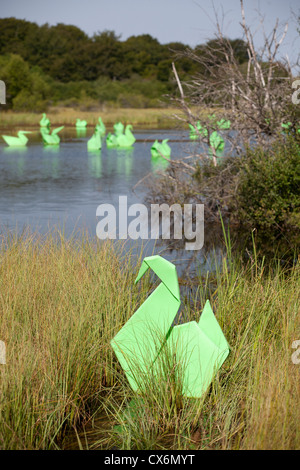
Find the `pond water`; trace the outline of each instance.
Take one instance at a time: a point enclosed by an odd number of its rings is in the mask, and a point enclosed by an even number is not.
[[[80,134],[74,129],[66,128],[60,134],[61,144],[56,148],[50,146],[44,147],[39,130],[28,135],[29,140],[26,148],[7,147],[2,138],[0,145],[0,223],[2,230],[17,230],[21,232],[26,227],[43,234],[56,227],[62,228],[67,237],[83,229],[92,237],[96,237],[96,227],[99,219],[96,215],[97,207],[101,204],[111,204],[118,209],[120,196],[127,196],[127,204],[143,203],[148,190],[144,180],[148,175],[163,172],[168,164],[164,159],[155,160],[151,158],[150,148],[154,140],[169,139],[172,160],[195,154],[199,149],[199,144],[189,140],[189,131],[167,130],[132,130],[137,140],[132,150],[108,149],[104,140],[101,151],[87,152],[87,142],[94,130],[88,129]],[[174,262],[184,270],[191,260],[195,260],[203,266],[205,271],[210,269],[210,262],[204,247],[196,253],[192,251],[170,249],[167,242],[157,244],[152,240],[142,242],[138,240],[127,243],[138,251],[143,243],[144,255],[158,253]],[[16,135],[16,129],[4,132],[0,130],[0,134]]]

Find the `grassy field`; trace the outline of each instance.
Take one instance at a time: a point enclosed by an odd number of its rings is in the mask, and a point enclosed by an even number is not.
[[[175,110],[169,109],[152,108],[146,109],[131,109],[127,108],[121,109],[107,108],[96,111],[82,111],[70,108],[54,108],[47,111],[47,116],[50,120],[53,127],[62,125],[69,126],[75,126],[76,119],[79,118],[88,122],[88,126],[95,126],[100,115],[104,123],[111,126],[118,121],[129,123],[133,125],[160,127],[175,127],[179,124],[171,117]],[[25,112],[17,112],[9,111],[0,113],[0,123],[1,127],[10,126],[39,126],[39,122],[42,116],[40,114]]]
[[[96,246],[84,236],[76,241],[68,241],[61,235],[60,240],[49,234],[45,237],[30,236],[19,238],[3,236],[1,240],[0,269],[0,339],[6,343],[6,365],[0,365],[0,449],[40,449],[76,447],[82,448],[161,449],[300,449],[299,411],[299,380],[300,364],[293,364],[291,344],[300,337],[300,263],[287,271],[278,264],[268,271],[255,259],[247,266],[231,261],[230,252],[212,278],[199,276],[199,288],[192,303],[184,305],[184,312],[190,320],[198,319],[206,299],[210,298],[213,309],[231,348],[229,355],[204,397],[200,399],[187,399],[181,395],[180,364],[166,353],[164,373],[159,381],[150,380],[144,384],[148,393],[137,395],[132,392],[110,346],[110,340],[149,294],[150,276],[133,285],[141,261],[129,254],[122,254],[109,243]],[[126,405],[133,397],[137,405],[134,414],[126,412]]]
[[[94,127],[96,124],[100,115],[106,126],[112,126],[115,122],[120,121],[124,123],[130,123],[134,126],[161,128],[175,128],[180,126],[180,122],[174,118],[174,113],[180,114],[176,108],[149,108],[145,109],[117,108],[110,108],[106,107],[93,111],[82,111],[79,109],[58,107],[50,109],[47,113],[47,117],[51,120],[52,127],[61,125],[70,126],[74,126],[77,118],[87,121],[88,126]],[[39,122],[42,116],[41,114],[25,112],[5,111],[4,113],[0,108],[0,127],[14,127],[19,126],[28,127],[39,126]],[[203,115],[207,115],[214,110],[203,110]]]

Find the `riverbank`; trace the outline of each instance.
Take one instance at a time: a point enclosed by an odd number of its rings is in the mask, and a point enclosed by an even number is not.
[[[174,114],[180,114],[177,108],[167,107],[169,108],[147,108],[143,109],[137,108],[110,108],[105,106],[89,111],[76,108],[54,107],[49,109],[47,116],[50,120],[52,127],[57,126],[74,126],[77,118],[87,121],[89,127],[94,127],[97,123],[100,115],[106,126],[110,126],[119,121],[132,124],[134,126],[142,128],[179,128],[180,126],[178,119],[174,118]],[[39,126],[39,122],[42,116],[38,113],[7,111],[0,110],[0,124],[1,128],[18,126],[23,128],[35,126]],[[207,109],[203,111],[203,116],[207,115],[213,110]]]
[[[292,449],[299,447],[298,365],[292,361],[292,342],[300,338],[299,312],[300,308],[299,290],[300,276],[299,263],[287,271],[278,265],[267,272],[254,258],[247,267],[231,259],[230,250],[213,277],[199,278],[199,289],[192,302],[187,304],[182,297],[183,312],[188,320],[199,319],[205,300],[209,298],[216,316],[231,348],[230,354],[203,399],[184,399],[171,371],[166,368],[166,375],[159,384],[152,383],[147,396],[134,396],[110,346],[110,340],[148,295],[150,290],[149,276],[133,285],[141,260],[129,254],[124,254],[109,243],[94,245],[85,235],[77,242],[49,235],[44,237],[2,238],[0,260],[0,306],[1,310],[0,339],[6,343],[6,365],[0,365],[0,448],[5,449],[34,449],[65,448],[70,446],[69,431],[75,427],[78,438],[74,437],[77,446],[87,447],[82,430],[93,430],[93,438],[88,440],[88,448],[157,449]],[[126,404],[132,397],[143,402],[134,419],[123,413]],[[106,417],[105,425],[100,430],[97,415]],[[121,425],[122,432],[116,432],[115,424]]]

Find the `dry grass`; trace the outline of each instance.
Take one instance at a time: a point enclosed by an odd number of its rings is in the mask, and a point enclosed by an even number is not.
[[[199,286],[194,305],[185,305],[185,313],[190,320],[198,319],[205,300],[209,297],[218,320],[231,348],[231,352],[202,399],[187,399],[181,395],[180,367],[166,350],[160,381],[150,376],[145,378],[146,393],[139,395],[132,392],[110,346],[110,340],[149,294],[149,277],[136,286],[133,281],[141,261],[129,255],[121,255],[108,242],[95,247],[85,236],[77,242],[49,235],[44,238],[24,237],[20,239],[3,237],[0,258],[0,337],[7,346],[7,364],[0,367],[0,449],[46,449],[61,446],[63,437],[70,427],[82,425],[98,410],[106,425],[97,433],[97,425],[85,429],[89,448],[158,449],[300,449],[299,412],[299,379],[300,365],[292,362],[292,342],[300,338],[300,264],[286,271],[278,264],[268,271],[255,259],[246,267],[231,261],[230,247],[213,279],[199,277]],[[137,404],[134,413],[126,411],[126,405],[133,398]],[[85,437],[80,436],[78,445],[86,448]],[[119,424],[118,433],[113,424]]]
[[[85,237],[76,243],[48,235],[45,239],[35,237],[2,239],[0,259],[0,310],[1,314],[0,339],[6,343],[6,365],[0,365],[0,449],[45,449],[54,446],[55,441],[63,435],[64,429],[80,422],[101,405],[101,397],[106,387],[114,382],[115,361],[109,342],[135,308],[138,297],[135,289],[128,291],[128,285],[133,285],[130,255],[122,257],[107,242],[95,248]]]
[[[87,121],[89,127],[94,127],[96,124],[100,115],[106,126],[112,127],[115,122],[120,121],[124,123],[129,123],[134,126],[158,128],[177,128],[181,125],[186,127],[186,123],[181,124],[174,115],[181,115],[177,108],[173,107],[161,108],[147,108],[143,109],[137,108],[116,108],[103,106],[97,110],[88,111],[67,107],[61,107],[59,106],[48,109],[47,116],[51,121],[52,127],[61,125],[70,126],[74,126],[77,118]],[[0,108],[0,127],[22,126],[25,127],[39,126],[39,122],[42,116],[37,113],[9,111],[4,112]],[[217,110],[206,108],[200,111],[201,115],[206,116]]]
[[[87,111],[69,108],[58,107],[50,109],[47,113],[47,117],[51,120],[52,127],[61,125],[70,126],[75,126],[76,119],[79,118],[88,122],[88,126],[95,126],[100,115],[106,126],[112,126],[115,122],[120,121],[124,123],[130,123],[135,126],[152,127],[177,127],[178,123],[171,117],[175,110],[173,109],[152,108],[146,109],[114,108],[106,108],[93,111]],[[0,113],[0,127],[13,126],[39,126],[39,122],[41,118],[41,114],[25,112],[18,112],[9,111]]]

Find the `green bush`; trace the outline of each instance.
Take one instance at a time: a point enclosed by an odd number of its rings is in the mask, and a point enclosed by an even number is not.
[[[283,232],[287,230],[300,230],[300,147],[294,137],[281,138],[273,144],[269,151],[260,147],[252,149],[247,149],[245,157],[241,161],[235,206],[236,214],[243,224],[260,229],[267,233],[270,231]]]

